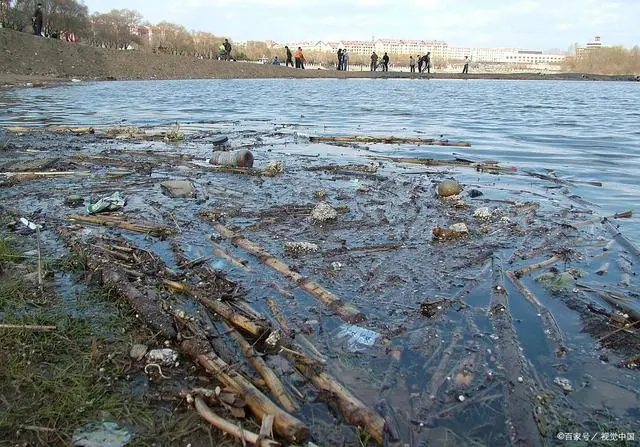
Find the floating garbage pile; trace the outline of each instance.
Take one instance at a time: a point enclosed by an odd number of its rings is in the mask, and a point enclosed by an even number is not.
[[[408,137],[328,136],[300,137],[300,129],[268,123],[194,123],[160,129],[114,128],[9,128],[1,160],[2,214],[16,217],[10,228],[33,230],[36,225],[45,250],[59,243],[87,258],[87,269],[124,299],[140,319],[167,342],[163,349],[152,351],[139,344],[123,355],[145,364],[143,371],[165,379],[178,362],[192,362],[213,379],[203,387],[183,390],[172,398],[196,410],[208,424],[254,445],[324,445],[545,445],[563,433],[595,433],[605,427],[630,437],[637,419],[640,304],[637,285],[639,249],[619,231],[618,220],[631,217],[632,211],[604,217],[575,191],[576,184],[547,173],[525,171],[492,161],[448,155],[446,147],[471,147],[467,142]],[[433,157],[394,157],[395,147],[433,146]],[[242,420],[252,416],[258,424],[254,433],[243,427]],[[596,181],[582,187],[601,187]]]

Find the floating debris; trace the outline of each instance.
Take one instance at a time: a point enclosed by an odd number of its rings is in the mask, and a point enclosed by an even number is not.
[[[338,213],[332,206],[325,202],[321,202],[312,209],[311,213],[311,217],[314,221],[323,222],[329,221],[337,219]]]
[[[562,388],[565,393],[568,393],[574,391],[573,387],[571,383],[568,379],[559,377],[554,378],[554,384],[558,385],[561,389]]]
[[[286,242],[284,245],[284,250],[287,255],[294,257],[301,255],[299,254],[316,252],[320,249],[317,244],[306,242]]]

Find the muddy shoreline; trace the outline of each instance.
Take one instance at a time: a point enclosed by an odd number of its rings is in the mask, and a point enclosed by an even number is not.
[[[442,79],[453,80],[476,79],[513,80],[636,81],[635,76],[587,74],[581,73],[472,73],[465,75],[454,73],[439,73],[417,75],[406,72],[387,72],[351,71],[347,72],[319,69],[298,70],[286,67],[251,63],[204,60],[188,57],[158,54],[142,51],[122,51],[103,49],[38,37],[0,28],[0,46],[5,50],[0,53],[0,86],[48,86],[76,79],[86,81],[125,80],[244,79],[298,78],[373,79],[397,78],[404,79]]]

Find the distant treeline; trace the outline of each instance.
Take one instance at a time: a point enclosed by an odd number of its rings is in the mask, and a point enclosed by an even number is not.
[[[568,59],[563,66],[564,71],[579,72],[598,74],[621,75],[640,75],[640,46],[636,46],[630,50],[620,46],[599,48],[586,50],[574,57]]]

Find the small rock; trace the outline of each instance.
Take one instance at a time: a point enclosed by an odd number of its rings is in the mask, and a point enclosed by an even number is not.
[[[441,197],[447,197],[457,195],[462,191],[462,186],[457,181],[448,179],[441,182],[438,186],[438,195]]]
[[[469,193],[470,197],[473,198],[479,197],[483,195],[484,194],[480,191],[476,189],[472,189]]]
[[[129,354],[131,358],[137,361],[141,360],[147,352],[148,349],[146,345],[140,344],[134,344],[131,349]]]
[[[458,399],[460,402],[464,402],[465,398],[465,396],[464,395],[460,395],[459,394]]]
[[[559,377],[554,378],[554,384],[555,384],[562,388],[564,392],[569,393],[567,392],[571,392],[574,390],[573,387],[568,379]]]
[[[336,210],[327,203],[325,202],[321,202],[312,210],[311,215],[312,219],[319,222],[323,222],[337,219],[338,214]]]
[[[483,220],[489,219],[491,218],[493,213],[491,211],[488,207],[482,207],[475,210],[474,215],[475,218]]]
[[[178,353],[171,349],[156,349],[148,352],[146,356],[147,360],[151,363],[156,363],[160,365],[167,366],[173,366],[177,362],[178,358]]]
[[[518,379],[517,379],[519,383],[523,383],[524,380],[523,377],[518,377]]]
[[[449,227],[450,230],[460,233],[468,233],[469,231],[467,226],[463,223],[457,223]]]
[[[214,146],[223,144],[227,142],[229,137],[222,135],[213,137],[211,142]]]

